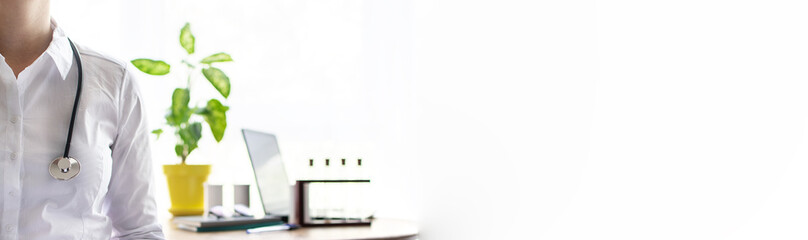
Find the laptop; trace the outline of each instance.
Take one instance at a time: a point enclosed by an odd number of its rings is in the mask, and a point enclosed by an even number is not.
[[[281,159],[277,138],[272,134],[247,129],[243,129],[242,132],[251,162],[258,189],[260,199],[265,213],[265,217],[241,217],[219,218],[215,216],[198,216],[176,217],[172,220],[177,224],[201,228],[235,226],[240,225],[252,225],[282,221],[286,222],[291,211],[291,197],[289,180],[283,163]]]
[[[247,129],[243,129],[242,132],[251,161],[255,177],[260,198],[266,215],[271,216],[288,217],[291,211],[291,186],[280,153],[277,138],[272,134]]]

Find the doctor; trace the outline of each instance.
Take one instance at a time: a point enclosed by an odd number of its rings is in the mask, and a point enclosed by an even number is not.
[[[49,16],[50,0],[0,0],[0,239],[164,239],[161,228],[156,219],[156,206],[153,196],[152,169],[142,95],[126,64],[77,44],[75,53],[67,36]],[[82,77],[80,99],[74,111],[80,73]],[[67,146],[71,160],[60,161]],[[67,141],[71,122],[73,122],[72,140]]]

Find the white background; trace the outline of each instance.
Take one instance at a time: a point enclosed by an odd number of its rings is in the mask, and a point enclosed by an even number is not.
[[[243,127],[278,133],[284,157],[294,178],[307,158],[364,157],[374,169],[379,216],[417,220],[424,239],[520,239],[806,239],[808,219],[808,168],[805,135],[808,91],[808,5],[798,1],[461,1],[457,0],[251,1],[77,1],[53,0],[53,14],[74,40],[126,60],[145,56],[177,62],[182,53],[177,43],[177,31],[185,21],[191,21],[200,55],[226,51],[237,61],[221,65],[233,82],[228,132],[222,144],[214,145],[209,135],[191,161],[214,164],[213,182],[225,184],[251,182],[249,165],[238,130]],[[179,86],[180,74],[159,78],[141,75],[141,84],[147,94],[151,126],[159,126],[173,86]],[[154,143],[155,167],[174,162],[171,136]],[[169,206],[163,189],[158,198],[163,210]],[[200,78],[197,85],[204,96],[207,82]],[[155,179],[163,185],[161,171]]]

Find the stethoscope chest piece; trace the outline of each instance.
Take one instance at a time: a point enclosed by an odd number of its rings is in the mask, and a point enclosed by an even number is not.
[[[75,159],[71,157],[58,157],[52,161],[49,167],[49,172],[51,176],[58,180],[67,180],[71,179],[79,174],[80,170],[80,163]]]

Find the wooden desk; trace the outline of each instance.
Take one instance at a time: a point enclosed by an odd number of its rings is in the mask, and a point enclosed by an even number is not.
[[[292,240],[368,240],[380,240],[384,239],[397,240],[413,240],[417,239],[418,233],[417,227],[415,223],[409,221],[386,219],[375,219],[371,226],[329,227],[314,227],[302,228],[290,231],[280,231],[248,234],[243,230],[218,232],[196,233],[178,229],[169,221],[163,225],[165,235],[168,240],[184,240],[189,239],[212,240],[253,239]]]

